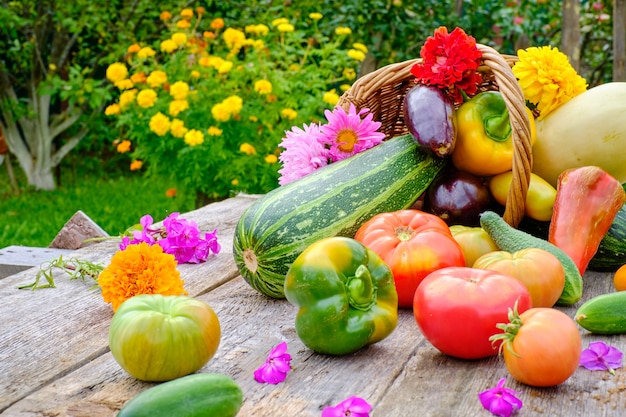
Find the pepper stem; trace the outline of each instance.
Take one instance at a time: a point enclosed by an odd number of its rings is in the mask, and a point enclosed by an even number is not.
[[[490,116],[486,116],[484,120],[484,127],[486,135],[493,140],[497,142],[504,142],[510,137],[511,133],[511,128],[509,115],[508,110],[504,112],[496,115]]]
[[[359,310],[366,311],[370,309],[376,302],[376,288],[373,284],[370,272],[365,265],[359,265],[355,272],[355,276],[348,278],[346,285],[348,292],[349,303],[351,307]]]

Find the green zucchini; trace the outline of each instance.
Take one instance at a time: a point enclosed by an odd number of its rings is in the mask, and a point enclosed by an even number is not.
[[[233,249],[234,259],[243,278],[257,291],[274,298],[284,298],[284,280],[290,265],[305,248],[319,239],[336,236],[353,237],[360,226],[376,214],[408,208],[419,198],[446,164],[445,159],[432,156],[428,151],[421,149],[410,135],[395,137],[361,153],[317,170],[302,178],[273,190],[253,203],[240,218],[235,230]]]
[[[607,271],[611,272],[615,271],[621,266],[626,264],[626,204],[617,213],[608,231],[600,243],[596,253],[589,263],[589,269],[596,271]]]
[[[582,291],[583,283],[581,275],[573,261],[565,252],[546,240],[534,236],[521,230],[516,229],[505,222],[501,216],[494,212],[490,211],[481,213],[480,220],[481,227],[487,232],[494,242],[501,250],[513,253],[522,249],[533,247],[543,249],[551,253],[557,257],[563,266],[565,274],[565,282],[564,289],[560,297],[556,302],[560,305],[571,305],[579,301],[582,296]]]
[[[575,321],[583,328],[593,333],[600,334],[622,334],[626,333],[626,291],[619,291],[617,292],[609,293],[596,296],[588,300],[579,307],[575,316]]]
[[[243,392],[237,383],[228,376],[215,373],[196,373],[162,383],[142,392],[125,404],[116,417],[235,417],[243,404]]]

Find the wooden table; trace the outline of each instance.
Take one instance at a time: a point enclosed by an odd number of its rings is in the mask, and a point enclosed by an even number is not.
[[[232,258],[232,237],[238,218],[257,197],[239,196],[181,215],[197,222],[202,230],[210,231],[217,228],[223,251],[202,264],[178,266],[189,294],[210,304],[218,314],[222,327],[222,338],[217,354],[199,371],[223,373],[235,379],[244,391],[244,404],[238,416],[319,416],[325,406],[336,404],[352,395],[363,397],[373,405],[372,416],[402,417],[413,416],[491,416],[478,402],[478,393],[497,384],[500,378],[507,377],[507,386],[519,391],[524,404],[519,416],[620,416],[626,413],[626,369],[619,369],[615,376],[599,371],[594,372],[581,368],[565,383],[554,388],[539,389],[519,384],[510,377],[500,357],[469,362],[445,356],[432,347],[421,334],[410,310],[400,310],[398,327],[387,339],[351,355],[336,357],[313,353],[300,342],[294,328],[295,308],[285,300],[271,299],[253,290],[240,276]],[[108,329],[113,313],[91,281],[71,280],[60,271],[56,276],[57,289],[17,290],[17,286],[33,282],[37,268],[33,268],[0,280],[0,416],[62,416],[85,417],[113,416],[129,399],[155,384],[135,380],[119,367],[108,349]],[[283,383],[277,385],[259,384],[253,380],[253,371],[263,363],[270,349],[282,341],[287,341],[294,369]],[[74,251],[72,257],[107,264],[118,247],[117,242],[108,241]],[[586,273],[584,300],[612,289],[611,275],[607,273]],[[584,349],[591,341],[602,340],[626,352],[626,336],[594,336],[581,329]],[[561,310],[572,316],[579,304]]]

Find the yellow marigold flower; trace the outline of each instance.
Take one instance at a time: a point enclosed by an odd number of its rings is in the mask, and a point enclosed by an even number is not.
[[[170,86],[170,95],[176,100],[185,100],[189,92],[189,86],[186,82],[182,81],[176,81],[175,83]]]
[[[525,50],[518,51],[519,61],[515,63],[512,69],[514,74],[518,80],[525,97],[528,101],[536,106],[540,113],[538,120],[542,119],[560,106],[587,89],[587,81],[579,75],[571,65],[566,55],[551,46],[543,47],[530,47]]]
[[[120,94],[119,103],[121,111],[122,110],[124,110],[134,101],[137,94],[137,90],[135,89],[131,89],[133,90],[126,90]]]
[[[267,25],[261,24],[257,24],[255,27],[255,33],[259,36],[264,36],[268,34],[269,32],[269,28]]]
[[[160,50],[163,52],[167,53],[171,53],[178,49],[178,44],[172,40],[168,39],[163,41],[160,44]]]
[[[272,83],[267,80],[262,79],[255,82],[254,86],[254,90],[260,94],[268,94],[272,92]]]
[[[202,56],[198,61],[199,65],[204,67],[208,67],[210,66],[211,58],[206,56]]]
[[[176,23],[176,27],[180,29],[186,29],[190,27],[191,25],[189,21],[187,20],[180,20]]]
[[[229,120],[231,116],[230,112],[222,102],[216,104],[212,107],[211,112],[212,115],[215,120],[224,122]]]
[[[211,22],[210,26],[213,30],[217,30],[222,29],[225,25],[225,23],[223,19],[221,18],[216,18]]]
[[[118,144],[116,148],[117,152],[120,153],[125,153],[129,151],[130,151],[131,146],[131,142],[128,140],[124,140]]]
[[[195,79],[199,78],[200,76],[200,72],[196,70],[192,70],[194,71],[191,71],[190,76]]]
[[[131,45],[127,48],[127,53],[136,53],[141,49],[139,45],[140,44],[135,43]]]
[[[258,122],[258,117],[257,117],[253,115],[251,115],[250,117],[249,115],[249,120],[253,122]]]
[[[356,78],[356,71],[352,68],[345,68],[342,73],[343,77],[347,79],[348,80],[352,80]]]
[[[156,114],[152,116],[150,120],[149,125],[150,130],[159,136],[164,136],[169,132],[171,123],[169,118],[161,112],[157,112]]]
[[[219,74],[227,74],[232,68],[234,64],[230,61],[222,61],[217,68]]]
[[[322,19],[323,15],[321,13],[317,12],[314,12],[309,14],[309,18],[315,21]]]
[[[355,49],[351,49],[347,51],[348,56],[354,59],[359,61],[363,61],[365,59],[366,55],[362,51]]]
[[[166,21],[172,18],[172,16],[170,12],[168,11],[163,11],[162,13],[161,11],[160,18],[161,20]]]
[[[259,39],[256,39],[253,44],[253,48],[257,50],[261,50],[265,48],[265,43],[263,40]]]
[[[138,51],[137,56],[138,57],[142,59],[143,59],[154,56],[157,53],[150,47],[143,47]]]
[[[184,18],[189,19],[193,17],[193,10],[190,8],[184,8],[186,9],[182,9],[180,13],[180,16]]]
[[[274,20],[271,22],[272,26],[276,27],[281,24],[285,23],[289,23],[288,19],[283,17],[284,18],[279,18]]]
[[[120,114],[120,105],[116,103],[113,103],[105,108],[105,115],[109,116],[114,115]]]
[[[223,131],[224,130],[217,128],[219,127],[211,126],[210,126],[207,131],[208,135],[211,136],[218,136],[222,135]]]
[[[139,72],[132,75],[131,75],[130,79],[133,83],[138,84],[140,84],[146,82],[146,76],[144,72]]]
[[[185,110],[187,110],[189,107],[188,101],[183,99],[184,100],[174,100],[169,103],[168,113],[172,116],[175,117],[179,114]]]
[[[110,80],[110,81],[114,83],[121,80],[127,78],[128,74],[128,70],[125,64],[117,62],[108,66],[106,73],[106,78]]]
[[[269,164],[273,164],[277,162],[278,158],[273,154],[269,154],[264,158],[265,162]]]
[[[151,87],[154,88],[158,87],[162,85],[166,82],[167,82],[167,74],[164,72],[160,70],[156,70],[151,72],[149,76],[146,79],[147,84]]]
[[[297,112],[294,110],[290,108],[285,108],[281,110],[281,117],[288,120],[294,120],[297,116]]]
[[[112,257],[110,263],[100,274],[98,278],[98,284],[102,291],[103,300],[111,305],[114,311],[126,300],[136,295],[147,294],[176,295],[188,295],[184,288],[184,283],[177,268],[177,261],[173,255],[164,253],[159,244],[150,245],[142,241],[141,243],[128,245],[124,250],[118,251]]]
[[[178,45],[181,46],[187,43],[187,36],[186,34],[181,32],[179,32],[172,34],[171,39],[174,42]]]
[[[243,143],[242,145],[241,143],[239,150],[241,150],[239,151],[248,155],[252,155],[256,154],[256,150],[253,145],[252,145],[248,143]]]
[[[125,90],[133,88],[134,85],[131,79],[126,79],[120,80],[114,83],[115,86],[120,90]]]
[[[323,101],[327,103],[332,106],[334,106],[338,103],[340,96],[336,93],[335,89],[330,90],[332,91],[326,92],[324,93],[323,97]]]
[[[231,96],[222,101],[228,111],[232,114],[231,115],[235,114],[239,114],[241,110],[243,105],[243,101],[239,96],[235,95]]]
[[[343,35],[349,35],[353,32],[352,31],[349,27],[344,27],[340,26],[335,29],[335,34],[340,36]]]
[[[284,33],[290,32],[294,32],[295,28],[292,24],[288,23],[283,23],[279,25],[278,24],[277,28],[279,32]]]
[[[341,84],[339,88],[343,92],[348,91],[346,90],[350,89],[351,85],[349,84]]]
[[[136,100],[139,106],[143,108],[149,108],[153,106],[156,102],[158,98],[156,91],[152,89],[146,89],[140,91],[137,96]]]
[[[225,43],[228,48],[232,50],[234,49],[239,50],[246,38],[245,33],[239,30],[231,28],[227,28],[222,35]]]
[[[193,147],[202,144],[204,141],[204,135],[201,131],[194,129],[190,129],[184,136],[184,142],[188,145]]]
[[[129,167],[131,171],[135,171],[141,169],[143,165],[143,162],[140,160],[133,160],[130,165],[130,167]],[[159,246],[157,245],[156,245],[154,246]],[[100,281],[99,282],[100,284]]]
[[[363,53],[367,53],[368,52],[368,48],[362,43],[358,43],[358,42],[353,44],[353,48],[362,51]]]
[[[236,186],[240,183],[239,182],[238,179],[234,179],[232,180],[231,181],[231,185]]]
[[[188,130],[185,126],[183,121],[179,119],[173,119],[171,122],[170,131],[173,136],[179,138],[183,138],[187,132]]]

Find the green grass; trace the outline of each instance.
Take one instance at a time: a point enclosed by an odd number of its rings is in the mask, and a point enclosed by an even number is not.
[[[161,178],[151,179],[133,175],[102,178],[97,176],[69,174],[62,177],[61,186],[52,191],[36,191],[26,186],[26,181],[21,177],[20,168],[13,166],[21,189],[19,195],[15,195],[11,189],[5,164],[0,166],[0,248],[13,245],[47,247],[64,225],[80,209],[110,235],[115,236],[123,232],[129,227],[135,225],[144,214],[151,214],[156,223],[172,212],[186,212],[194,209],[195,196],[179,190],[175,198],[165,196],[165,191],[170,188],[177,188],[169,180]]]

